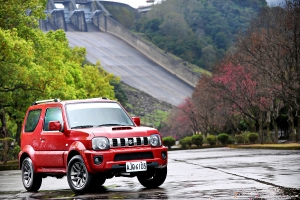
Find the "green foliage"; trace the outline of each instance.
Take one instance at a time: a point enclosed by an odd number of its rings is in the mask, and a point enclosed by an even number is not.
[[[225,133],[222,133],[218,135],[217,138],[218,141],[221,142],[222,145],[226,145],[227,144],[229,139],[229,135]]]
[[[125,27],[129,29],[130,28],[134,25],[134,22],[137,14],[137,10],[125,4],[117,4],[114,2],[108,2],[102,1],[101,4],[103,4],[108,11],[112,14],[112,18],[119,22],[121,24]]]
[[[168,112],[160,110],[155,110],[154,112],[146,114],[145,116],[141,118],[141,121],[145,124],[147,124],[156,128],[159,128],[160,127],[162,122],[165,121],[168,115]]]
[[[248,143],[249,139],[248,141],[248,136],[247,136],[249,132],[244,132],[241,134],[234,135],[236,136],[234,137],[235,141],[237,144]]]
[[[234,40],[237,33],[241,30],[245,30],[249,23],[252,17],[255,17],[262,7],[267,5],[265,1],[261,0],[246,0],[242,2],[234,0],[224,1],[215,0],[211,1],[203,0],[202,1],[196,0],[183,1],[179,0],[166,1],[161,4],[154,5],[152,10],[148,12],[146,16],[138,20],[135,26],[135,31],[144,33],[145,38],[149,40],[162,49],[200,67],[208,69],[218,59],[223,58],[225,51],[230,47]]]
[[[258,133],[255,133],[251,132],[247,134],[247,139],[248,137],[249,142],[254,143],[256,143],[258,140]]]
[[[206,140],[209,145],[210,143],[210,146],[212,146],[216,145],[216,140],[217,140],[215,135],[207,135]]]
[[[29,1],[17,0],[10,0],[9,3],[5,0],[0,0],[0,26],[2,29],[6,29],[6,30],[15,28],[20,30],[22,33],[26,33],[30,28],[39,26],[38,25],[38,19],[41,19],[45,17],[45,13],[44,13],[46,6],[47,0],[33,0]]]
[[[3,161],[5,165],[11,158],[10,159],[11,146],[12,142],[13,144],[14,139],[9,137],[4,137],[6,138],[0,138],[0,160],[4,160]]]
[[[192,143],[198,146],[198,147],[201,146],[202,146],[203,142],[203,136],[200,134],[196,134],[192,136]]]
[[[234,137],[230,135],[228,140],[227,143],[228,144],[234,144],[235,142],[235,141]]]
[[[236,136],[235,134],[234,140],[235,138],[235,142],[238,144],[241,144],[245,142],[243,135],[239,134],[237,134]]]
[[[101,66],[99,61],[96,65],[87,65],[86,58],[86,49],[77,47],[71,49],[65,34],[63,30],[51,31],[45,33],[37,28],[38,19],[44,18],[44,11],[46,7],[47,0],[36,0],[23,2],[19,0],[14,0],[8,3],[0,1],[0,64],[1,68],[0,85],[0,107],[7,124],[16,131],[15,135],[18,142],[22,123],[25,113],[29,105],[36,100],[53,98],[68,99],[89,98],[105,96],[111,99],[115,99],[114,87],[109,83],[113,82],[117,85],[120,80],[104,70]],[[12,125],[12,120],[16,125],[16,127]],[[11,129],[7,131],[11,134]]]
[[[193,143],[192,142],[192,137],[189,136],[184,138],[180,140],[179,139],[179,143],[183,149],[190,148]]]
[[[164,137],[163,140],[163,144],[169,148],[170,150],[172,146],[175,145],[175,139],[173,137],[169,136],[168,137]]]
[[[121,84],[119,79],[117,80],[118,79],[114,79],[110,81],[110,86],[111,84],[114,88],[114,91],[116,99],[123,105],[127,105],[128,101],[128,98],[122,86],[122,84]]]
[[[21,150],[20,146],[16,144],[13,149],[14,150],[10,151],[10,156],[12,160],[14,160],[18,158],[18,155]]]
[[[236,35],[241,30],[245,30],[251,19],[257,15],[261,8],[268,5],[264,0],[244,0],[241,4],[241,1],[230,0],[226,1],[214,0],[210,1],[206,0],[191,0],[187,1],[179,0],[173,0],[171,1],[165,1],[161,4],[157,4],[143,17],[138,20],[135,26],[135,31],[144,33],[144,37],[152,42],[158,47],[202,68],[208,69],[218,59],[223,58],[225,51],[232,45]]]

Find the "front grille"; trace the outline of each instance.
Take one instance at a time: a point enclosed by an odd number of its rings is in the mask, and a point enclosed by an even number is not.
[[[127,147],[144,146],[149,146],[149,138],[147,137],[133,137],[129,138],[117,138],[109,139],[110,143],[110,147],[112,148],[123,147]]]
[[[116,154],[114,160],[114,161],[118,161],[133,160],[148,159],[152,159],[154,158],[152,152],[143,152],[139,153],[135,153],[121,154]]]

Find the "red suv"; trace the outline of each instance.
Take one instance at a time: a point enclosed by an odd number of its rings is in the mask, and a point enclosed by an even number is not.
[[[19,154],[19,164],[22,171],[22,182],[27,191],[38,191],[42,183],[42,178],[49,176],[60,178],[66,175],[70,188],[76,193],[83,193],[92,188],[95,189],[103,185],[106,180],[115,176],[136,177],[143,186],[149,188],[159,187],[165,181],[167,174],[167,148],[163,146],[160,133],[154,128],[140,126],[140,119],[136,117],[131,118],[125,110],[118,102],[103,98],[96,98],[92,99],[60,101],[59,99],[45,100],[35,102],[27,111],[22,130],[21,139],[21,151]]]

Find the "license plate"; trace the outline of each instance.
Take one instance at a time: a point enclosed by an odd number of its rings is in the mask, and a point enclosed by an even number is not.
[[[137,162],[126,162],[126,172],[132,172],[143,171],[147,171],[147,165],[146,161],[141,161]]]

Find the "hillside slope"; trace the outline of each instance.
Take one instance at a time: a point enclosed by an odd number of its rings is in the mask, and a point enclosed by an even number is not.
[[[153,42],[156,46],[204,69],[210,69],[218,59],[222,59],[226,51],[234,44],[234,40],[239,31],[245,30],[249,24],[251,19],[255,17],[263,7],[267,6],[266,0],[228,0],[224,1],[218,0],[168,0],[153,6],[146,16],[142,16],[135,25],[135,31],[142,33],[144,37]]]

